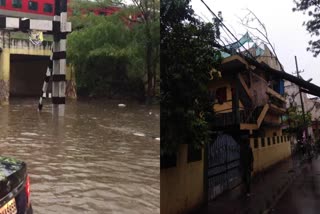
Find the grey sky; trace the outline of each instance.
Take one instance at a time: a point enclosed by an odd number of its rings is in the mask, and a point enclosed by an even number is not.
[[[286,72],[291,73],[295,71],[295,65],[294,56],[297,55],[298,61],[299,69],[306,71],[300,75],[305,79],[313,78],[312,84],[320,85],[320,55],[316,58],[314,58],[311,52],[307,52],[306,49],[311,38],[302,24],[309,17],[301,12],[291,12],[294,5],[293,0],[271,0],[267,1],[247,0],[204,0],[207,4],[216,14],[221,10],[224,21],[224,23],[234,34],[236,31],[238,39],[247,31],[239,22],[238,17],[243,17],[247,13],[246,8],[252,10],[265,25],[268,31],[269,38],[274,45],[280,61],[283,65]],[[196,14],[203,18],[206,21],[213,17],[200,0],[192,0],[191,4]]]

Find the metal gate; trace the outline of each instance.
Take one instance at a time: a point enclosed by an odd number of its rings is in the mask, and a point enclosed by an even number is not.
[[[214,142],[208,146],[208,201],[213,199],[226,190],[233,188],[241,183],[240,169],[240,146],[231,136],[226,134],[221,134],[223,135],[218,135]]]

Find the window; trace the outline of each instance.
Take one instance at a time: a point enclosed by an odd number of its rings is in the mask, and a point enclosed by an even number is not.
[[[28,4],[28,9],[31,10],[37,11],[38,9],[38,3],[33,1],[29,1]]]
[[[280,136],[277,136],[277,143],[280,143]]]
[[[225,87],[221,88],[218,88],[216,92],[216,99],[217,99],[219,104],[224,104],[222,103],[227,101],[227,88]]]
[[[44,6],[43,11],[47,13],[52,13],[53,11],[53,9],[52,4],[45,3]]]
[[[99,15],[104,16],[106,15],[106,13],[102,11],[101,12],[100,10]]]
[[[12,6],[15,8],[22,8],[22,0],[12,0]]]
[[[281,143],[283,143],[283,136],[281,136]]]
[[[271,143],[270,137],[266,138],[268,139],[268,145],[272,144]]]
[[[6,0],[0,0],[0,6],[6,6]]]
[[[261,138],[261,146],[264,147],[265,147],[265,138]]]

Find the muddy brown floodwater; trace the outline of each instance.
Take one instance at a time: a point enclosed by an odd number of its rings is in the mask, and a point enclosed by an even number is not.
[[[47,104],[41,113],[37,113],[37,99],[16,99],[11,101],[10,106],[0,106],[0,155],[13,157],[27,162],[31,183],[31,198],[35,214],[58,214],[88,213],[92,214],[99,213],[122,213],[139,214],[160,213],[160,171],[159,167],[160,141],[156,140],[160,133],[160,125],[159,108],[127,103],[127,107],[119,108],[117,102],[68,102],[66,106],[65,117],[58,119],[51,116],[51,105]]]

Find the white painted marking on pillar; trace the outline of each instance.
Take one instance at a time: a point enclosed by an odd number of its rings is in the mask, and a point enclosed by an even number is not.
[[[53,82],[52,87],[52,96],[55,97],[59,97],[59,86],[60,85],[56,84],[56,82]]]
[[[61,19],[59,20],[61,21],[60,28],[60,32],[67,32],[67,12],[62,12],[60,15]]]
[[[53,18],[54,21],[60,21],[60,19],[61,21],[60,16],[55,15]]]
[[[30,23],[30,28],[31,30],[48,31],[52,31],[53,27],[52,21],[44,20],[32,20],[31,18]]]
[[[52,94],[50,92],[48,95],[49,98],[52,98]]]
[[[49,68],[47,68],[46,76],[50,76],[51,74],[51,69]]]
[[[46,93],[44,92],[42,96],[44,98],[46,98]]]
[[[61,59],[59,60],[60,68],[60,74],[66,74],[66,59]]]
[[[58,82],[59,84],[59,97],[65,97],[66,87],[65,81]]]
[[[46,93],[48,85],[48,83],[46,82],[44,82],[42,91],[45,93]]]
[[[14,18],[6,17],[6,28],[19,28],[19,24],[20,22],[19,18]]]
[[[72,30],[72,23],[71,22],[67,22],[66,25],[66,32],[71,32]]]
[[[66,51],[66,39],[62,39],[64,40],[60,40],[60,45],[59,50],[62,51]]]

